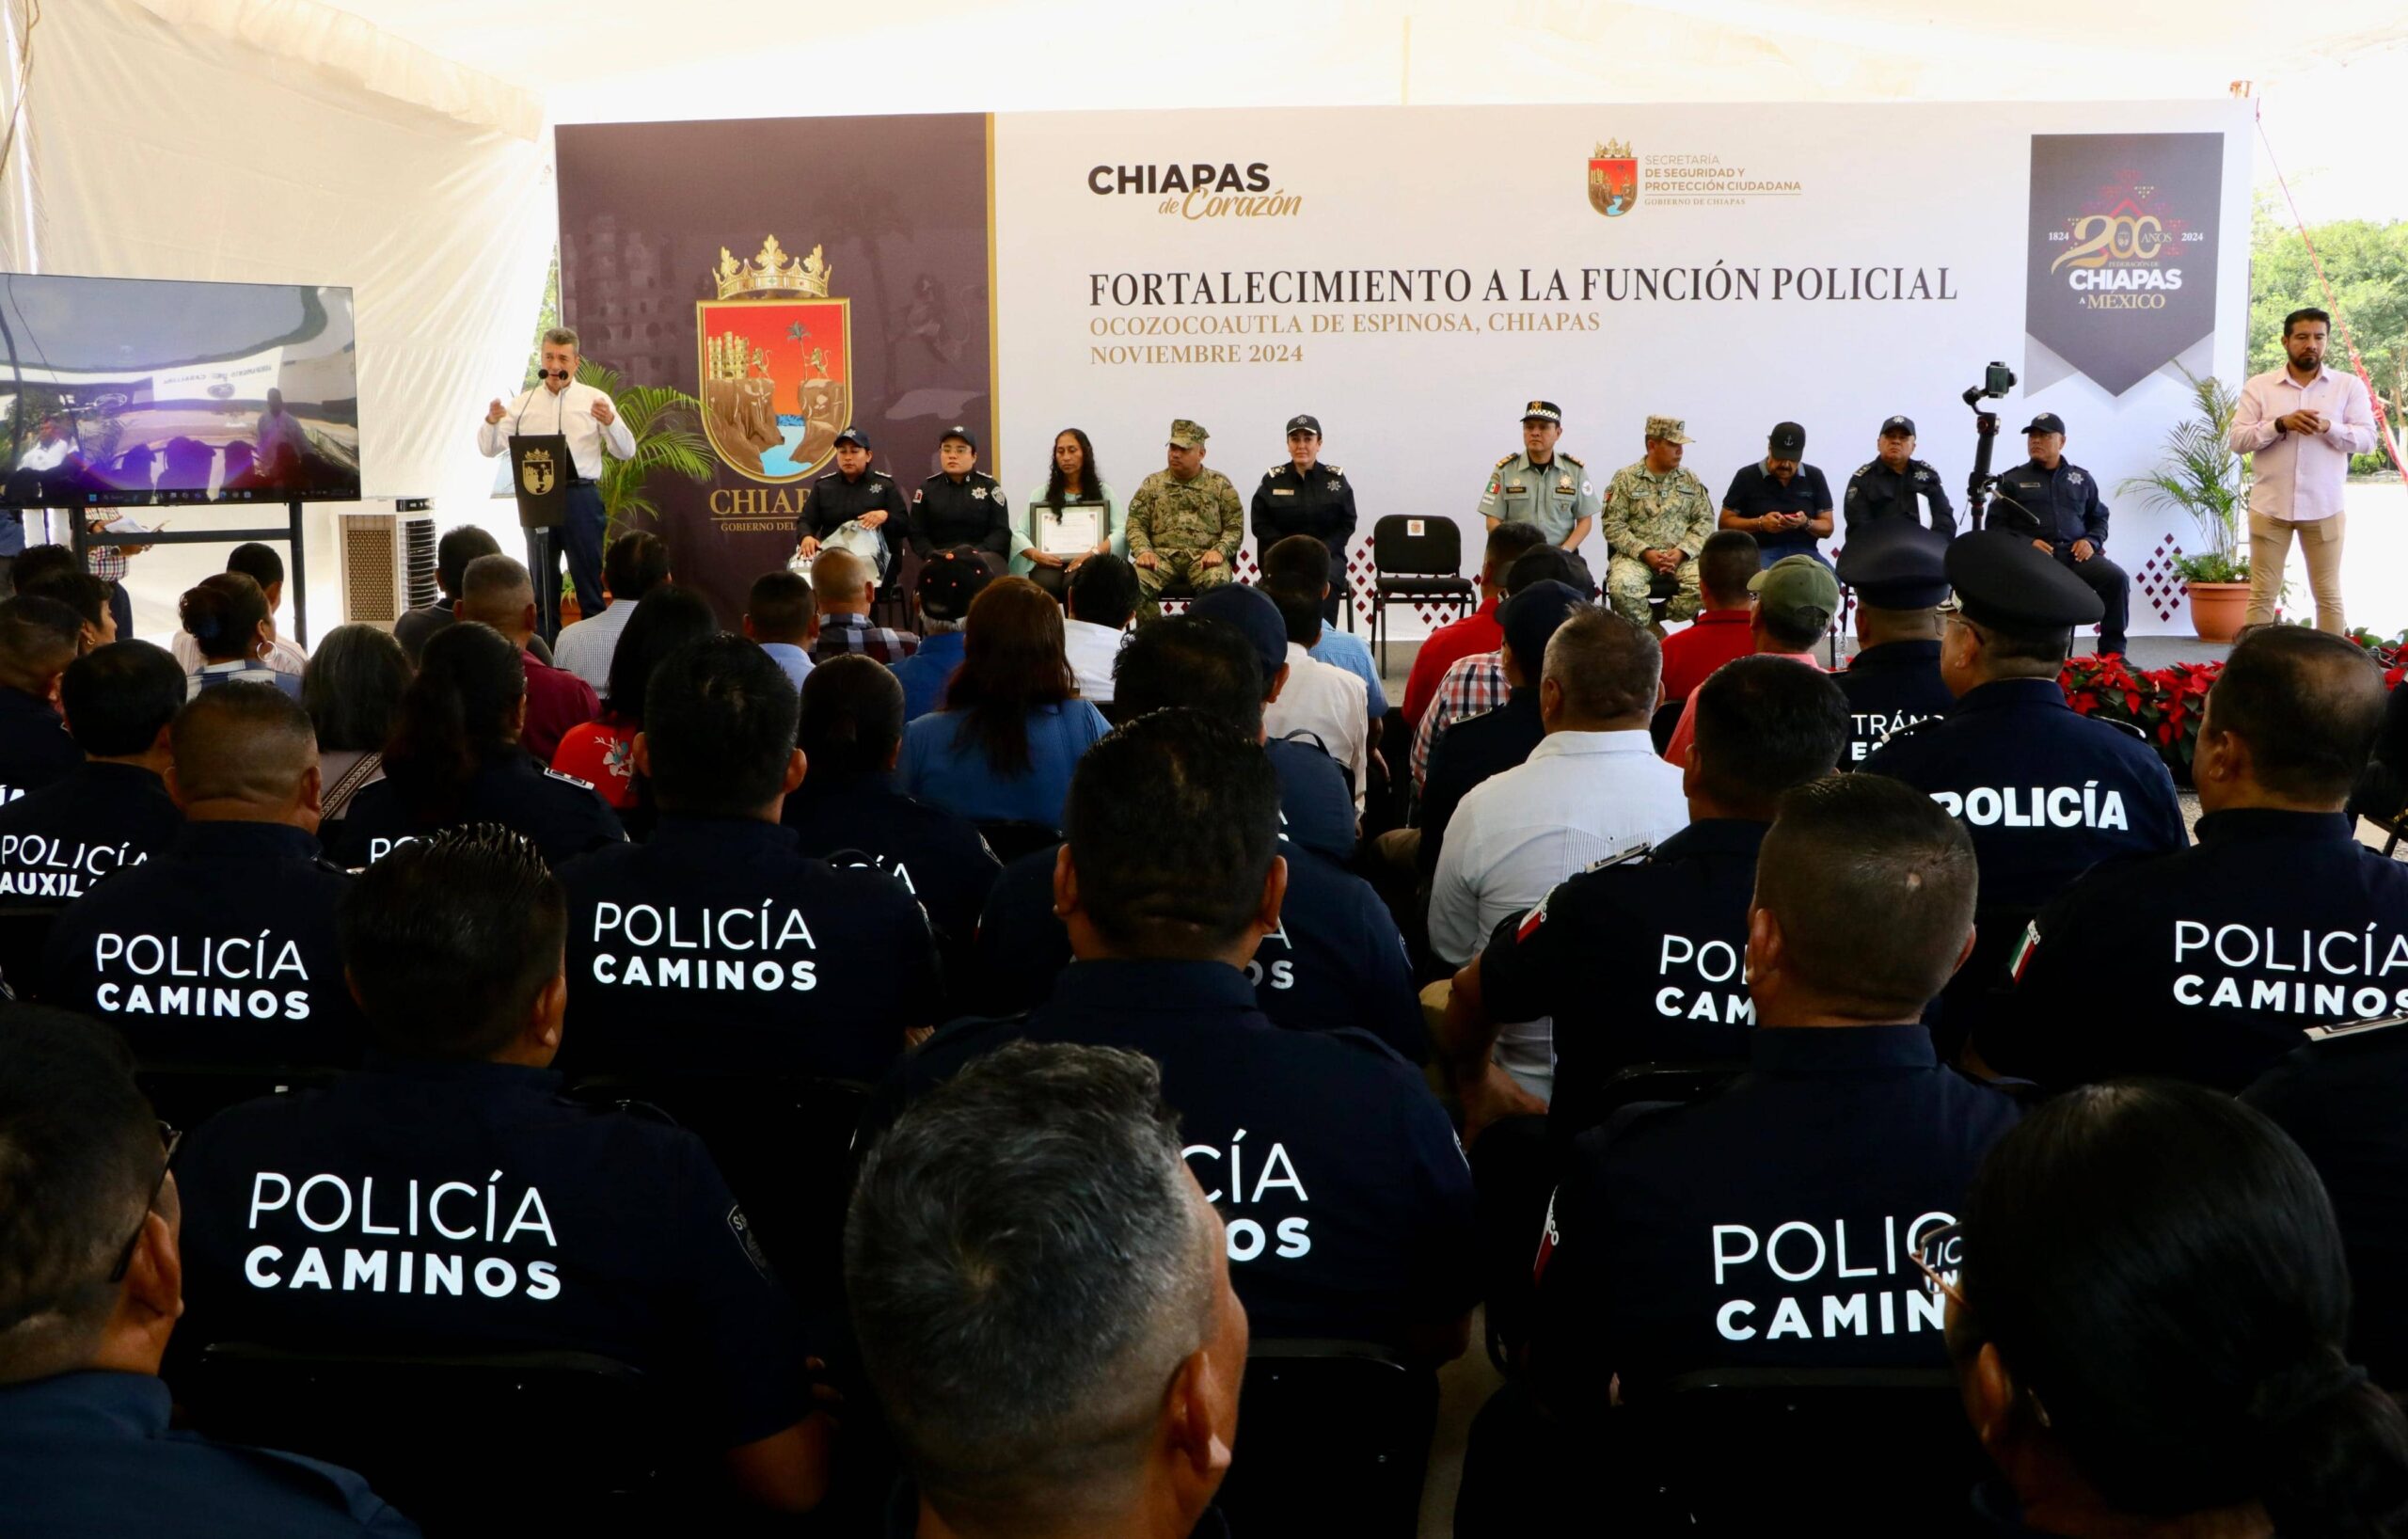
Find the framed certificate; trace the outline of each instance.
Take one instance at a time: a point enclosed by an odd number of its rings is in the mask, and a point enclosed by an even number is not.
[[[1107,510],[1107,503],[1067,503],[1056,516],[1053,509],[1040,502],[1033,510],[1038,521],[1041,549],[1045,554],[1067,557],[1087,553],[1100,542],[1102,516]]]

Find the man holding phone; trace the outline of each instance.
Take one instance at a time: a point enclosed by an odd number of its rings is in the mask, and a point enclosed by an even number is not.
[[[1760,569],[1767,569],[1785,556],[1803,553],[1829,566],[1818,544],[1833,532],[1833,502],[1827,480],[1820,468],[1801,462],[1806,432],[1799,423],[1783,421],[1770,431],[1766,456],[1736,472],[1719,511],[1719,529],[1751,533],[1758,547]]]
[[[2337,635],[2346,631],[2339,572],[2344,531],[2343,490],[2351,454],[2372,452],[2376,441],[2367,392],[2357,380],[2324,368],[2330,319],[2326,311],[2312,308],[2294,310],[2285,319],[2285,366],[2250,378],[2243,388],[2228,439],[2233,452],[2253,455],[2250,495],[2250,596],[2244,623],[2251,626],[2271,622],[2283,594],[2285,571],[2294,531],[2304,549],[2317,612],[2317,629]]]

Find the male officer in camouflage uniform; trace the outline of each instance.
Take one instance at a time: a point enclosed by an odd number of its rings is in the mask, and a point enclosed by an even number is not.
[[[1612,608],[1633,624],[1663,634],[1648,609],[1651,585],[1658,574],[1676,577],[1680,588],[1666,605],[1665,619],[1679,621],[1694,618],[1703,607],[1697,557],[1715,526],[1715,505],[1705,486],[1694,474],[1681,468],[1684,447],[1689,443],[1682,419],[1651,415],[1646,421],[1646,457],[1616,472],[1605,497],[1604,529],[1610,554],[1605,589]]]
[[[1600,509],[1596,491],[1580,461],[1556,449],[1561,431],[1561,410],[1552,402],[1529,402],[1522,420],[1525,451],[1503,457],[1497,464],[1478,508],[1489,531],[1509,520],[1538,524],[1550,543],[1576,552],[1593,526]]]
[[[1244,536],[1244,509],[1228,478],[1202,466],[1209,434],[1198,423],[1181,419],[1171,423],[1166,468],[1148,476],[1129,502],[1125,530],[1131,563],[1136,567],[1141,597],[1137,617],[1142,624],[1159,616],[1159,594],[1167,583],[1184,582],[1198,595],[1231,580],[1235,558]]]

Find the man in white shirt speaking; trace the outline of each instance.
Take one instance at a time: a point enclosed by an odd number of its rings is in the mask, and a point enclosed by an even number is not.
[[[2341,635],[2345,630],[2340,568],[2344,529],[2343,494],[2350,455],[2371,452],[2377,442],[2367,393],[2357,378],[2324,368],[2331,319],[2324,309],[2296,309],[2286,318],[2283,341],[2288,363],[2246,381],[2228,438],[2233,452],[2253,455],[2250,498],[2250,595],[2244,625],[2273,622],[2284,589],[2285,571],[2294,531],[2303,546],[2320,630]]]
[[[1648,727],[1658,690],[1661,653],[1655,637],[1608,610],[1585,605],[1555,629],[1545,649],[1540,701],[1546,736],[1525,763],[1489,778],[1465,795],[1451,816],[1431,896],[1428,928],[1432,951],[1457,969],[1481,953],[1500,921],[1527,913],[1561,881],[1598,862],[1626,855],[1681,831],[1689,819],[1681,771],[1655,755]],[[1552,1088],[1552,1022],[1506,1024],[1499,1034],[1497,1060],[1529,1093],[1545,1100]]]
[[[492,400],[479,434],[479,451],[488,458],[503,454],[513,435],[561,434],[566,437],[573,466],[565,522],[559,530],[524,530],[538,607],[538,630],[548,644],[560,630],[560,559],[564,549],[582,614],[598,616],[604,610],[602,573],[604,510],[597,484],[605,453],[625,460],[635,454],[635,440],[605,391],[575,380],[579,361],[578,333],[562,325],[545,330],[540,343],[540,384],[508,403]]]

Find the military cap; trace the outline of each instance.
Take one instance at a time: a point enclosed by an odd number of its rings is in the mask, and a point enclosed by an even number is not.
[[[2099,622],[2104,612],[2103,598],[2050,554],[2036,548],[2029,537],[2005,529],[1988,528],[1958,537],[1948,547],[1943,568],[1970,620],[2014,631],[2051,632]]]
[[[1911,418],[1904,415],[1893,415],[1884,420],[1878,433],[1882,436],[1903,436],[1911,437],[1916,436],[1916,427]]]
[[[1289,436],[1301,433],[1308,433],[1317,437],[1322,435],[1321,425],[1316,418],[1308,414],[1300,414],[1288,420],[1285,432]]]
[[[1577,589],[1563,581],[1549,579],[1528,586],[1499,605],[1496,614],[1505,641],[1522,668],[1526,682],[1535,683],[1539,677],[1547,643],[1558,628],[1589,601]]]
[[[1526,422],[1532,420],[1545,420],[1560,424],[1562,419],[1561,410],[1556,404],[1542,400],[1534,400],[1528,403],[1520,420]]]
[[[1262,664],[1265,686],[1287,662],[1287,627],[1276,605],[1258,588],[1231,582],[1211,589],[1190,603],[1188,613],[1231,626],[1246,638]]]
[[[1806,435],[1802,425],[1792,421],[1784,421],[1775,425],[1768,436],[1768,446],[1773,454],[1794,456],[1802,453],[1806,441]]]
[[[1828,627],[1839,608],[1838,581],[1828,567],[1812,556],[1799,554],[1784,557],[1751,579],[1748,586],[1764,612],[1787,618],[1818,628]]]
[[[865,432],[856,426],[848,425],[837,434],[833,441],[835,448],[849,445],[864,450],[872,449],[871,441]]]
[[[989,582],[992,575],[972,547],[941,549],[922,564],[916,582],[916,592],[922,612],[934,619],[950,621],[963,618],[974,598]]]
[[[946,439],[958,438],[966,443],[974,452],[978,448],[978,440],[968,426],[960,424],[955,424],[944,429],[940,436],[940,446]]]
[[[1685,433],[1685,420],[1679,418],[1662,415],[1652,415],[1647,418],[1645,436],[1651,441],[1659,439],[1676,444],[1686,445],[1695,441]]]
[[[1200,424],[1189,420],[1178,419],[1171,424],[1169,441],[1171,445],[1185,449],[1196,448],[1204,444],[1209,438],[1209,433]]]
[[[1837,557],[1838,579],[1856,591],[1866,605],[1883,610],[1907,611],[1931,608],[1945,602],[1950,593],[1946,573],[1948,539],[1937,532],[1902,519],[1869,521],[1864,532],[1852,536]]]
[[[2066,428],[2062,419],[2055,413],[2040,413],[2022,431],[2026,434],[2065,434]]]

